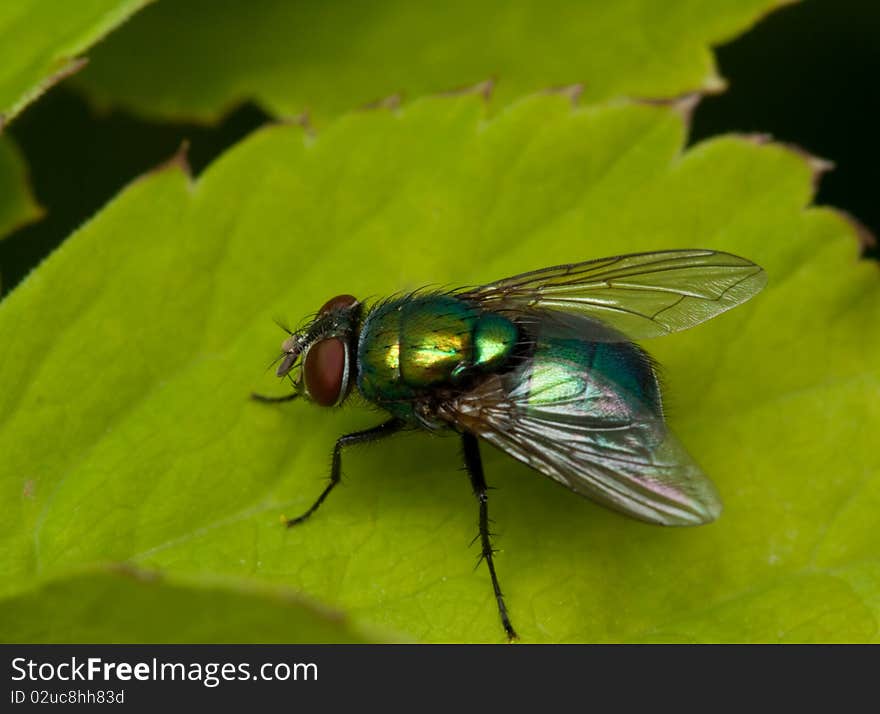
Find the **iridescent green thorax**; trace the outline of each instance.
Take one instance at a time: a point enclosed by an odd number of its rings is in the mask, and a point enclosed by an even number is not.
[[[490,371],[504,364],[517,344],[519,332],[513,322],[498,314],[483,311],[469,303],[450,296],[429,295],[403,298],[381,304],[369,313],[361,329],[358,346],[358,386],[364,397],[403,417],[411,414],[412,404],[407,403],[439,385],[456,386],[474,374]]]

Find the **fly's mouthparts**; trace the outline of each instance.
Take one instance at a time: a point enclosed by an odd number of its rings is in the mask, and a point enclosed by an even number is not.
[[[276,372],[276,376],[283,377],[288,374],[293,367],[300,354],[300,349],[294,349],[284,354],[283,359]]]

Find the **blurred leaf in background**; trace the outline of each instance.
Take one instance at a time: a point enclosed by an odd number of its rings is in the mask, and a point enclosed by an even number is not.
[[[201,171],[214,157],[269,119],[254,106],[244,105],[226,116],[220,124],[210,127],[187,124],[152,124],[123,112],[95,113],[79,95],[65,86],[53,90],[11,125],[9,133],[26,153],[31,181],[45,209],[45,218],[16,231],[0,243],[0,287],[5,295],[75,229],[87,220],[118,191],[136,177],[174,154],[184,141],[190,144],[189,160],[194,171]]]
[[[615,3],[517,0],[513,2],[333,3],[269,0],[244,3],[227,0],[178,0],[153,4],[91,51],[86,75],[74,84],[105,111],[93,117],[72,96],[49,97],[15,133],[34,167],[37,195],[48,210],[49,220],[19,232],[0,249],[0,269],[7,292],[68,234],[132,178],[172,153],[184,138],[191,141],[196,169],[265,120],[255,105],[233,109],[249,97],[277,117],[293,116],[308,109],[317,121],[396,93],[411,97],[496,78],[495,104],[556,84],[584,83],[585,100],[618,95],[668,96],[722,87],[709,46],[731,37],[780,4],[780,0],[727,0],[704,7],[680,0],[659,5],[651,0],[629,0]],[[5,32],[25,26],[18,43],[30,43],[35,27],[44,32],[32,51],[48,55],[42,65],[64,64],[145,2],[91,1],[78,8],[75,22],[54,11],[54,0],[34,0],[6,10]],[[222,114],[228,119],[213,133],[184,121],[219,121]],[[26,73],[9,70],[19,84],[38,81]],[[20,53],[12,42],[5,48],[16,57],[7,66],[20,67]],[[134,116],[119,113],[119,108],[130,108]],[[144,118],[160,122],[151,127]]]
[[[75,3],[62,3],[43,0],[20,0],[0,4],[0,127],[0,131],[28,105],[57,82],[82,68],[86,62],[79,54],[146,4],[149,0],[79,0]],[[0,238],[15,228],[40,218],[42,214],[35,201],[28,183],[25,164],[13,141],[6,135],[0,137]]]
[[[718,49],[719,63],[730,86],[728,91],[707,99],[696,114],[692,135],[694,140],[728,131],[769,133],[834,161],[835,169],[823,178],[816,201],[846,208],[874,231],[880,234],[880,203],[877,188],[880,184],[880,134],[876,130],[876,117],[880,115],[880,84],[876,81],[880,68],[877,39],[880,35],[880,3],[870,0],[837,0],[833,2],[801,2],[769,15],[751,31]],[[868,255],[880,259],[880,250],[868,246]]]
[[[19,151],[13,142],[4,136],[0,136],[0,239],[17,228],[41,217],[42,211],[32,194],[28,185],[25,166]]]
[[[816,201],[846,208],[876,232],[880,231],[880,205],[875,196],[880,174],[876,157],[880,140],[871,120],[880,110],[880,95],[870,78],[880,72],[880,53],[875,52],[875,38],[880,32],[880,5],[869,0],[840,0],[834,3],[811,2],[791,4],[761,20],[755,29],[717,48],[718,61],[729,88],[703,100],[695,113],[691,142],[731,130],[767,133],[809,148],[816,154],[833,159],[836,169],[821,182]],[[173,153],[183,140],[191,140],[190,161],[197,172],[218,154],[268,118],[253,103],[240,107],[213,128],[133,116],[113,104],[110,111],[92,111],[67,83],[27,110],[8,130],[24,152],[31,167],[31,179],[40,203],[46,207],[46,219],[17,231],[8,240],[0,242],[1,289],[5,293],[80,224],[130,180]],[[650,63],[666,63],[665,57],[652,53]],[[443,89],[464,81],[453,77]],[[151,52],[143,61],[151,62],[156,52]],[[214,71],[223,75],[226,62]]]
[[[616,96],[675,96],[688,92],[723,88],[709,46],[728,40],[785,0],[716,0],[712,2],[629,0],[574,2],[567,0],[447,0],[326,3],[318,0],[258,0],[244,4],[235,0],[181,0],[158,3],[98,47],[92,65],[76,81],[100,105],[122,106],[144,116],[161,119],[214,121],[238,102],[252,99],[272,115],[291,118],[307,111],[318,124],[339,113],[395,94],[410,98],[496,79],[495,106],[501,106],[526,93],[556,85],[582,83],[585,102]]]
[[[0,46],[0,126],[14,118],[25,106],[61,79],[81,69],[84,63],[81,53],[148,3],[150,0],[79,0],[75,3],[61,3],[42,0],[18,0],[0,5],[0,37],[4,38]]]
[[[501,549],[498,567],[515,623],[525,641],[787,641],[876,640],[880,598],[880,565],[873,514],[880,495],[880,458],[870,440],[880,420],[877,365],[879,304],[876,265],[859,261],[855,227],[831,209],[807,209],[819,165],[807,156],[747,137],[721,137],[682,152],[687,132],[681,106],[613,101],[574,107],[565,93],[531,97],[491,113],[477,95],[436,98],[346,116],[313,135],[297,126],[275,126],[252,134],[192,182],[177,161],[135,183],[71,238],[0,305],[0,384],[1,496],[14,515],[0,524],[4,621],[37,609],[47,589],[105,561],[125,561],[194,583],[232,577],[242,587],[287,587],[347,613],[352,624],[426,641],[499,641],[502,636],[486,573],[473,571],[476,510],[454,441],[417,434],[347,456],[345,485],[310,524],[287,531],[277,520],[310,504],[323,483],[334,438],[382,418],[367,409],[321,410],[301,403],[273,409],[247,401],[248,392],[275,386],[263,371],[282,336],[270,319],[277,314],[295,321],[338,292],[374,297],[427,283],[470,284],[541,266],[633,251],[697,246],[741,253],[767,268],[771,284],[754,302],[697,329],[646,344],[664,366],[672,427],[718,485],[727,507],[719,523],[697,529],[664,529],[637,523],[597,507],[490,449],[484,449]],[[193,637],[236,641],[242,634],[231,618]],[[38,619],[16,626],[19,639],[37,638],[45,629]],[[84,621],[77,637],[105,631]]]

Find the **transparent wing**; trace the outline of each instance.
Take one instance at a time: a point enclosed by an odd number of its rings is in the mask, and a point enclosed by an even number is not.
[[[714,520],[720,514],[721,502],[713,485],[666,427],[661,417],[646,410],[616,410],[604,404],[593,409],[584,395],[547,400],[530,388],[528,378],[523,378],[511,388],[509,380],[495,375],[476,388],[449,401],[440,407],[440,417],[476,435],[573,491],[634,518],[656,524],[672,526],[697,525]],[[607,392],[596,398],[608,400]]]
[[[686,329],[712,318],[742,303],[760,291],[766,283],[766,275],[761,267],[743,258],[723,252],[693,249],[632,254],[537,270],[457,293],[460,297],[478,302],[490,310],[526,313],[536,310],[553,310],[597,319],[635,339],[655,337]]]

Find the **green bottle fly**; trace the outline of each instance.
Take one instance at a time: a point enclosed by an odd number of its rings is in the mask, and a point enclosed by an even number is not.
[[[322,406],[341,406],[355,385],[364,399],[387,412],[389,418],[375,427],[339,437],[333,450],[330,483],[306,512],[286,522],[292,527],[313,514],[340,480],[342,450],[347,446],[381,439],[408,428],[458,435],[479,508],[480,557],[487,563],[502,624],[509,639],[516,637],[498,581],[488,524],[488,490],[479,451],[480,438],[575,492],[641,521],[670,526],[698,525],[717,519],[722,505],[713,485],[666,426],[655,362],[631,340],[651,338],[690,328],[746,301],[762,289],[767,279],[762,268],[743,258],[711,250],[676,250],[627,255],[537,270],[478,287],[431,293],[423,292],[385,300],[368,309],[350,294],[328,300],[311,323],[284,340],[277,375],[291,380],[294,392],[281,397],[253,396],[263,401],[286,401],[301,396]]]

